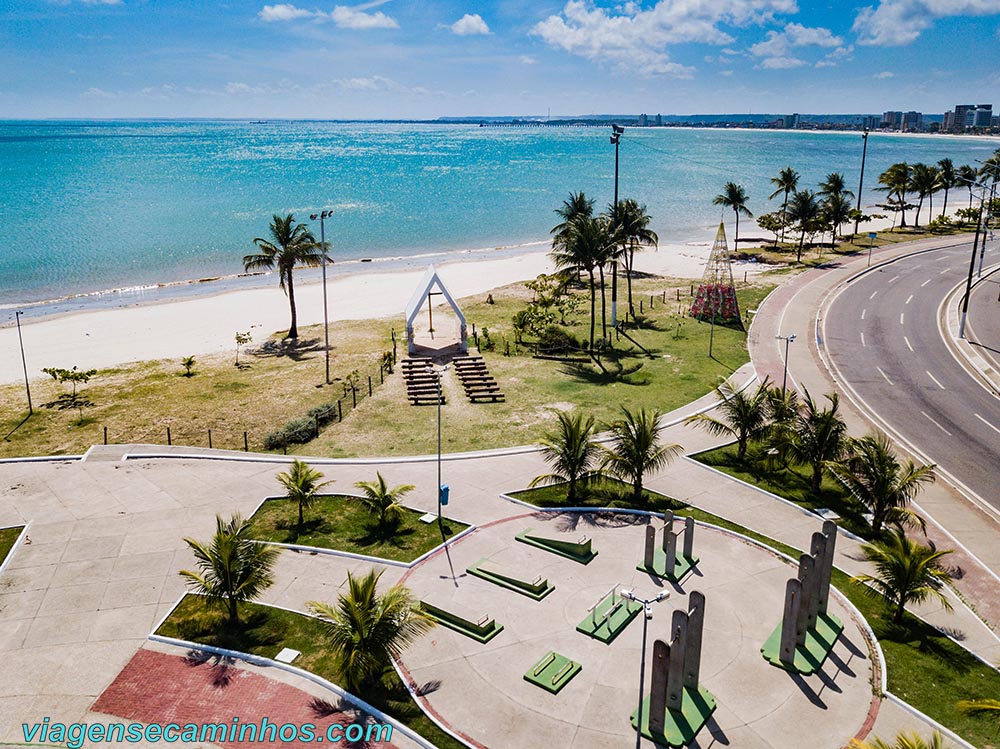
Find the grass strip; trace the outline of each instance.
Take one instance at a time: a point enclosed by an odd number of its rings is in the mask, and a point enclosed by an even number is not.
[[[0,529],[0,565],[2,565],[7,556],[11,551],[24,527],[25,526],[15,526],[13,527]]]

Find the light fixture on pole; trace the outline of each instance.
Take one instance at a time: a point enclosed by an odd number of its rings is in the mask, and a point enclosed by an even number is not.
[[[784,397],[786,391],[788,371],[788,360],[790,343],[796,339],[796,334],[791,334],[786,336],[777,335],[776,339],[785,341],[784,371],[782,385],[782,396]]]
[[[29,416],[33,414],[29,383],[22,337],[19,319],[23,313],[18,309],[15,313],[15,317],[17,329],[25,383],[28,406],[29,406]]]
[[[637,726],[636,749],[640,749],[642,737],[642,719],[645,663],[648,621],[652,619],[652,604],[662,601],[670,594],[664,590],[652,599],[639,599],[633,591],[622,591],[622,597],[642,605],[644,609],[639,686],[639,701],[637,715]]]
[[[613,133],[610,137],[610,143],[615,146],[614,200],[613,207],[612,219],[617,225],[619,202],[619,191],[618,187],[619,175],[619,151],[620,139],[625,130],[623,126],[612,124]],[[612,301],[611,308],[612,328],[617,327],[617,271],[618,263],[617,258],[612,261]]]
[[[869,133],[869,129],[866,125],[862,134],[863,142],[863,150],[860,176],[856,210],[857,210],[854,232],[857,236],[861,213],[861,204],[866,157],[867,145],[867,141]]]
[[[327,284],[327,275],[326,271],[327,255],[325,237],[325,220],[332,217],[333,213],[331,210],[324,210],[319,214],[313,214],[309,217],[314,221],[318,219],[321,225],[321,241],[323,302],[324,322],[325,377],[325,384],[331,384],[330,367],[328,317]]]

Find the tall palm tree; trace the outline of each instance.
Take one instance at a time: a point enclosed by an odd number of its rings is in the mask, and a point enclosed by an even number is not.
[[[646,246],[656,247],[658,243],[658,235],[649,226],[651,218],[647,212],[645,205],[640,205],[633,199],[627,199],[619,202],[617,211],[611,211],[615,218],[611,228],[623,244],[624,251],[622,255],[625,261],[629,312],[634,317],[635,313],[632,295],[632,274],[634,266],[634,255],[637,249]]]
[[[886,436],[878,432],[850,441],[847,460],[827,464],[828,470],[846,486],[860,503],[873,515],[871,525],[874,536],[881,537],[884,524],[913,523],[923,527],[923,520],[909,509],[912,500],[925,484],[933,482],[935,464],[917,466],[911,461],[901,464]]]
[[[605,473],[632,484],[633,490],[632,501],[638,504],[642,502],[643,490],[643,479],[646,473],[662,469],[684,449],[678,444],[663,445],[660,440],[666,426],[663,421],[663,414],[657,409],[650,411],[642,408],[633,414],[625,406],[621,406],[622,417],[607,425],[611,436],[611,448],[605,448],[600,469]]]
[[[945,610],[951,611],[951,604],[941,591],[951,575],[940,566],[940,561],[950,550],[936,550],[913,541],[907,537],[902,529],[894,528],[885,539],[862,546],[862,553],[866,561],[874,565],[875,573],[855,576],[851,581],[864,585],[864,590],[869,594],[884,601],[892,613],[892,621],[897,624],[902,622],[906,605],[920,603],[933,597],[938,599]]]
[[[550,256],[558,268],[563,269],[573,268],[582,269],[587,272],[589,279],[591,303],[590,348],[594,346],[596,315],[596,287],[595,272],[606,260],[613,245],[613,239],[610,234],[607,220],[588,216],[578,216],[568,223],[564,230],[554,236]]]
[[[833,249],[839,228],[850,219],[852,209],[851,200],[847,192],[831,193],[822,204],[821,213],[824,220],[831,229],[831,249]]]
[[[777,189],[769,195],[769,200],[773,200],[777,195],[782,194],[784,195],[782,206],[782,216],[786,213],[790,194],[796,190],[800,176],[791,166],[789,166],[779,171],[777,176],[770,179],[771,183],[775,185]],[[781,227],[781,241],[784,242],[784,226]]]
[[[828,198],[834,195],[843,195],[849,198],[853,198],[854,193],[846,188],[845,178],[843,174],[838,172],[828,173],[826,179],[819,183],[819,194]]]
[[[216,516],[216,531],[211,542],[207,544],[188,538],[183,539],[194,554],[198,571],[182,570],[179,574],[186,579],[189,587],[208,597],[227,611],[229,625],[234,626],[239,623],[239,604],[255,600],[265,590],[273,584],[273,568],[280,551],[279,547],[259,543],[249,537],[249,521],[236,514],[228,521],[224,521],[221,516]]]
[[[297,265],[316,267],[322,263],[323,253],[312,233],[305,224],[295,222],[293,214],[288,214],[284,217],[274,214],[270,227],[271,239],[257,237],[252,241],[261,252],[243,257],[244,270],[248,272],[258,270],[279,270],[279,286],[286,294],[289,300],[291,315],[291,323],[286,339],[294,339],[298,338],[297,323],[297,313],[294,293],[293,270]]]
[[[898,733],[893,743],[877,738],[869,742],[865,742],[853,739],[849,745],[850,749],[945,749],[943,737],[939,732],[935,731],[928,740],[915,733]]]
[[[304,523],[303,509],[313,504],[317,498],[319,490],[333,481],[319,482],[325,475],[301,460],[295,459],[287,472],[277,473],[276,478],[286,490],[286,498],[298,503],[298,526],[300,531]]]
[[[915,225],[919,229],[920,221],[920,216],[924,199],[930,195],[932,200],[933,192],[939,189],[939,175],[936,167],[922,163],[917,163],[911,167],[910,189],[918,194],[918,204]],[[933,209],[931,204],[931,213]]]
[[[797,262],[801,261],[801,257],[805,234],[816,231],[821,208],[814,193],[807,188],[793,193],[787,209],[787,216],[791,223],[797,224],[800,231],[800,241],[797,251]]]
[[[894,197],[902,214],[900,228],[906,228],[905,212],[907,207],[906,196],[911,186],[911,166],[905,162],[900,162],[892,165],[879,176],[878,181],[883,186],[875,189],[886,192],[890,200]]]
[[[540,443],[544,460],[552,469],[551,473],[535,477],[528,486],[533,487],[544,484],[567,482],[567,501],[571,503],[576,500],[578,484],[589,480],[594,474],[594,468],[602,449],[594,442],[595,420],[593,416],[585,416],[580,412],[558,412],[558,427],[544,436]]]
[[[311,611],[325,622],[327,635],[349,692],[360,696],[377,683],[389,667],[392,658],[398,657],[407,646],[432,628],[435,622],[420,610],[417,603],[408,589],[398,584],[379,595],[377,588],[382,571],[372,571],[357,578],[349,572],[347,579],[347,591],[338,595],[336,605],[315,601],[307,602]]]
[[[387,525],[396,523],[403,517],[404,509],[400,502],[403,496],[416,488],[412,485],[404,484],[389,488],[380,472],[376,472],[376,481],[360,481],[355,483],[355,487],[362,489],[363,495],[355,500],[364,505],[371,515],[377,518],[377,524],[380,529],[384,529]]]
[[[958,185],[958,174],[951,158],[943,158],[937,162],[940,188],[944,190],[944,203],[942,209],[941,215],[945,216],[947,212],[947,204],[950,189]]]
[[[747,206],[748,196],[743,186],[732,182],[727,182],[724,187],[723,192],[713,199],[713,204],[728,207],[733,209],[736,220],[736,228],[734,240],[734,246],[738,251],[739,231],[739,218],[741,214],[748,217],[754,216]]]
[[[720,436],[732,436],[737,442],[737,461],[744,461],[749,442],[763,439],[769,431],[771,409],[769,380],[765,379],[752,393],[735,387],[727,381],[716,387],[719,403],[713,411],[695,414],[686,419],[686,423],[702,427],[712,434]],[[710,414],[717,413],[718,417]]]
[[[830,404],[829,408],[821,408],[805,389],[799,410],[792,420],[774,430],[774,446],[784,458],[792,463],[811,467],[811,490],[816,495],[820,490],[824,471],[829,464],[840,460],[845,456],[848,445],[847,427],[839,412],[839,396],[836,392],[825,395]]]
[[[977,181],[978,175],[976,168],[971,165],[963,165],[957,168],[957,177],[959,182],[967,187],[969,198],[968,207],[970,210],[973,206],[974,192],[974,188]]]
[[[550,230],[550,234],[559,235],[567,231],[574,220],[580,217],[592,218],[594,201],[590,199],[582,192],[571,192],[560,208],[554,209],[558,216],[563,220]]]

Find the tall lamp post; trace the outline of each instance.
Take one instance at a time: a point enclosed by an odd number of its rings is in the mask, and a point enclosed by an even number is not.
[[[619,179],[619,151],[620,139],[625,130],[623,126],[612,124],[613,133],[610,137],[610,143],[615,146],[614,202],[613,203],[613,220],[617,221],[618,217],[619,197],[618,181]],[[612,328],[616,328],[617,322],[617,258],[612,262],[612,308],[611,312],[612,324]]]
[[[976,222],[976,228],[965,293],[962,303],[959,334],[959,338],[965,338],[964,334],[967,318],[967,314],[971,292],[972,283],[980,234],[986,190],[984,185],[978,185],[983,191],[981,195],[980,206]]]
[[[18,335],[21,356],[25,382],[26,392],[29,409],[29,416],[33,414],[29,383],[22,337],[19,319],[23,313],[19,310],[15,311],[15,317]]]
[[[779,340],[785,340],[785,345],[784,368],[782,387],[782,397],[784,397],[786,391],[788,370],[788,360],[790,343],[796,339],[796,334],[792,334],[785,336],[779,335],[775,337]]]
[[[652,599],[639,599],[633,591],[622,591],[622,597],[635,602],[642,604],[644,609],[639,688],[639,694],[637,716],[637,726],[636,749],[641,749],[642,729],[642,717],[646,650],[648,621],[652,619],[652,604],[662,601],[670,594],[664,590]]]
[[[863,150],[859,183],[859,188],[857,196],[857,204],[856,209],[857,211],[854,231],[855,239],[858,232],[861,212],[861,206],[865,165],[866,160],[867,140],[870,131],[866,125],[862,133],[863,143]]]
[[[327,255],[325,237],[325,220],[332,217],[333,212],[329,210],[324,210],[319,214],[313,214],[309,217],[314,221],[318,219],[321,225],[322,282],[323,292],[324,332],[325,364],[325,384],[331,384],[330,369],[328,315],[327,286],[327,275],[326,271]]]
[[[438,369],[428,366],[425,371],[437,374],[437,511],[439,528],[442,534],[443,542],[448,542],[444,534],[442,512],[442,505],[447,502],[448,488],[442,482],[442,422],[441,418],[442,412],[441,407],[443,398],[442,381],[442,374],[448,370],[449,366],[445,365]]]

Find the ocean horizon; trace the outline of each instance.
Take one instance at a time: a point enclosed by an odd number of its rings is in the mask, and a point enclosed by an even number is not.
[[[21,308],[33,315],[209,293],[273,282],[272,278],[243,275],[242,256],[254,251],[252,238],[267,235],[272,214],[292,213],[320,234],[318,223],[307,221],[310,213],[333,210],[325,226],[335,275],[372,268],[393,269],[544,246],[557,219],[554,211],[571,191],[584,191],[601,210],[614,199],[614,150],[603,127],[483,128],[470,124],[245,120],[0,121],[0,215],[6,234],[0,264],[0,311]],[[850,189],[857,190],[861,156],[861,133],[700,128],[627,128],[620,147],[619,195],[646,204],[662,245],[700,243],[710,239],[721,217],[731,228],[733,216],[711,202],[729,180],[744,184],[755,216],[778,208],[769,179],[789,164],[801,174],[800,187],[814,188],[830,171],[843,171]],[[880,171],[897,161],[934,163],[947,156],[958,165],[988,158],[998,146],[996,138],[870,134],[863,205],[884,199],[875,189]],[[741,237],[764,236],[752,218],[740,220]],[[967,199],[966,189],[952,190],[952,205]]]

